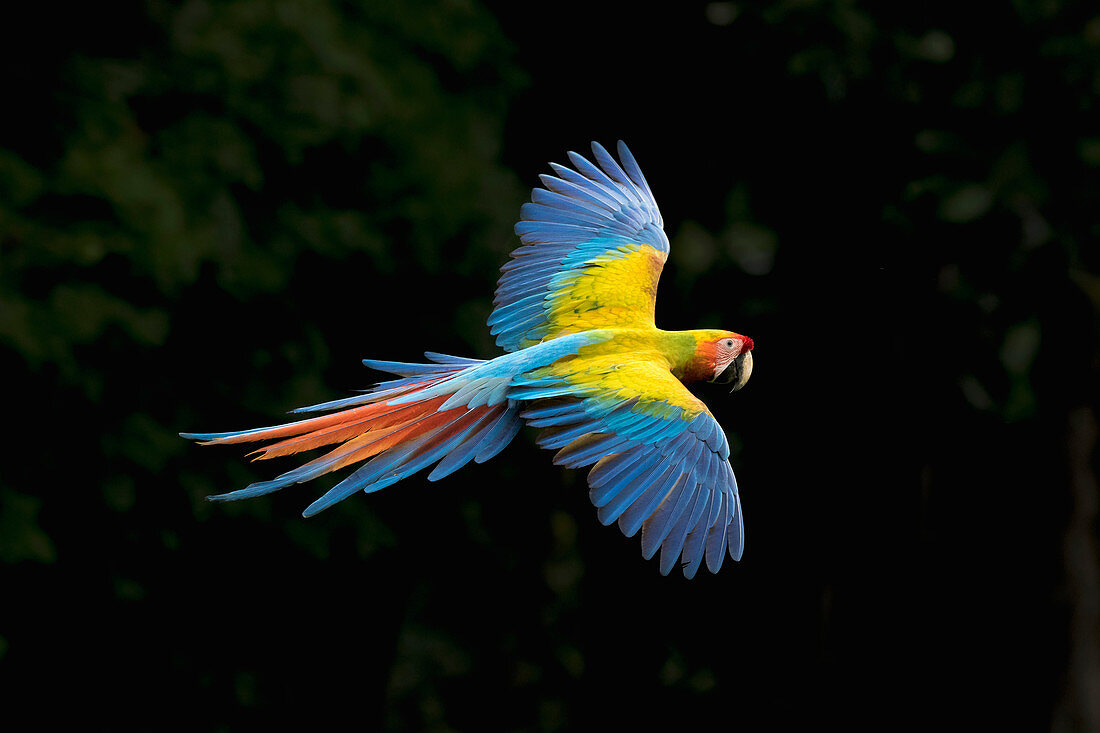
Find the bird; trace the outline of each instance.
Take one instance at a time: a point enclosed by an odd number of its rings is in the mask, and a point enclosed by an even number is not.
[[[222,433],[180,433],[181,437],[205,444],[263,443],[253,460],[270,459],[327,447],[327,452],[281,475],[208,499],[230,501],[261,496],[354,465],[358,467],[303,511],[309,517],[354,494],[375,492],[435,464],[426,479],[440,480],[472,461],[482,464],[506,448],[524,424],[541,429],[537,444],[554,451],[553,464],[572,469],[590,467],[586,483],[600,524],[616,523],[628,538],[640,533],[642,555],[648,562],[660,551],[658,568],[666,576],[679,564],[685,578],[693,578],[703,563],[717,574],[726,555],[739,562],[745,546],[742,507],[726,435],[708,407],[685,386],[706,380],[742,389],[751,377],[753,338],[721,329],[663,330],[655,327],[655,291],[671,247],[653,193],[631,151],[619,140],[617,161],[600,143],[592,142],[592,161],[570,150],[569,166],[551,163],[552,174],[542,174],[514,229],[521,242],[502,267],[488,324],[504,354],[485,360],[425,352],[426,363],[363,359],[365,366],[394,376],[358,394],[291,411],[314,415],[271,427]]]

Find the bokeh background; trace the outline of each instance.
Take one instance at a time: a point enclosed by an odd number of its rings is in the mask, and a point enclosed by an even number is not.
[[[874,3],[831,0],[641,4],[288,0],[95,3],[36,2],[0,24],[6,107],[0,118],[0,352],[7,423],[0,462],[0,700],[8,723],[29,713],[43,727],[72,717],[114,730],[235,730],[348,726],[366,730],[769,729],[838,723],[856,729],[1100,730],[1100,560],[1096,469],[1100,285],[1100,11],[1090,2]],[[726,327],[756,338],[756,374],[744,392],[699,388],[729,433],[746,514],[747,551],[717,576],[663,578],[616,529],[598,526],[581,473],[557,470],[527,430],[498,458],[431,485],[420,476],[304,521],[298,514],[330,481],[231,506],[203,500],[291,465],[249,464],[237,448],[195,448],[176,433],[271,425],[293,407],[337,397],[374,382],[361,357],[416,360],[425,349],[486,358],[498,353],[484,325],[520,206],[550,160],[621,138],[630,143],[660,202],[673,248],[658,298],[658,324],[667,328]]]

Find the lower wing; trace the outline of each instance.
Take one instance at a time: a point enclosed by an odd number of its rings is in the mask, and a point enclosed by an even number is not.
[[[570,468],[594,465],[588,476],[590,496],[604,525],[617,521],[624,534],[631,537],[640,530],[643,556],[648,560],[661,549],[660,572],[668,575],[679,557],[685,577],[693,577],[705,558],[709,571],[718,572],[726,553],[738,561],[743,551],[743,521],[737,485],[729,459],[729,444],[720,426],[703,403],[696,398],[665,368],[643,361],[602,367],[579,359],[537,370],[522,378],[509,396],[535,401],[521,415],[530,425],[546,429],[538,441],[543,448],[559,449],[553,462]]]

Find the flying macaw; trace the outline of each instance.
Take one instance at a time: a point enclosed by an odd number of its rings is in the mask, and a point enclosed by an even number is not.
[[[551,163],[555,175],[542,175],[514,230],[522,242],[502,269],[488,326],[506,353],[486,361],[426,352],[427,364],[364,360],[365,366],[399,376],[365,393],[292,411],[325,414],[278,426],[235,432],[180,435],[209,445],[272,441],[256,451],[262,460],[328,446],[336,448],[280,476],[210,498],[221,502],[259,496],[367,461],[303,511],[309,517],[359,491],[374,492],[436,463],[427,480],[439,480],[473,460],[481,464],[503,450],[523,423],[543,429],[538,445],[557,450],[553,463],[573,469],[594,464],[588,474],[590,497],[602,525],[617,522],[628,538],[641,531],[642,555],[648,560],[660,549],[659,571],[667,576],[679,557],[684,576],[693,578],[705,557],[708,570],[718,572],[726,553],[738,561],[743,551],[742,511],[727,438],[709,409],[683,385],[705,379],[742,388],[751,375],[753,339],[725,330],[664,331],[654,325],[655,293],[670,246],[655,199],[634,157],[620,140],[618,163],[599,143],[591,144],[596,164],[570,151],[571,168]]]

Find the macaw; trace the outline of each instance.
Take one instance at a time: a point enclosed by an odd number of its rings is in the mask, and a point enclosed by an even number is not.
[[[435,464],[427,480],[439,480],[471,461],[485,462],[506,447],[524,423],[543,429],[537,444],[557,451],[553,463],[570,468],[592,466],[588,474],[590,497],[602,525],[616,522],[628,538],[641,531],[641,552],[648,561],[660,550],[659,571],[666,576],[680,559],[683,575],[693,578],[704,559],[710,572],[718,572],[726,553],[738,561],[743,551],[742,510],[725,434],[707,407],[684,386],[704,379],[743,388],[752,372],[752,338],[727,330],[664,331],[655,326],[654,309],[658,280],[670,248],[654,196],[632,153],[619,141],[619,163],[598,143],[591,144],[596,163],[569,151],[572,168],[551,163],[555,175],[542,175],[514,230],[522,242],[502,268],[488,325],[505,353],[487,361],[426,352],[426,364],[366,359],[365,366],[398,376],[365,393],[292,411],[324,414],[272,427],[225,433],[180,433],[205,445],[271,441],[256,451],[263,460],[333,445],[327,453],[281,475],[210,499],[224,501],[260,496],[354,464],[364,463],[303,511],[309,517],[359,491],[371,493]]]

